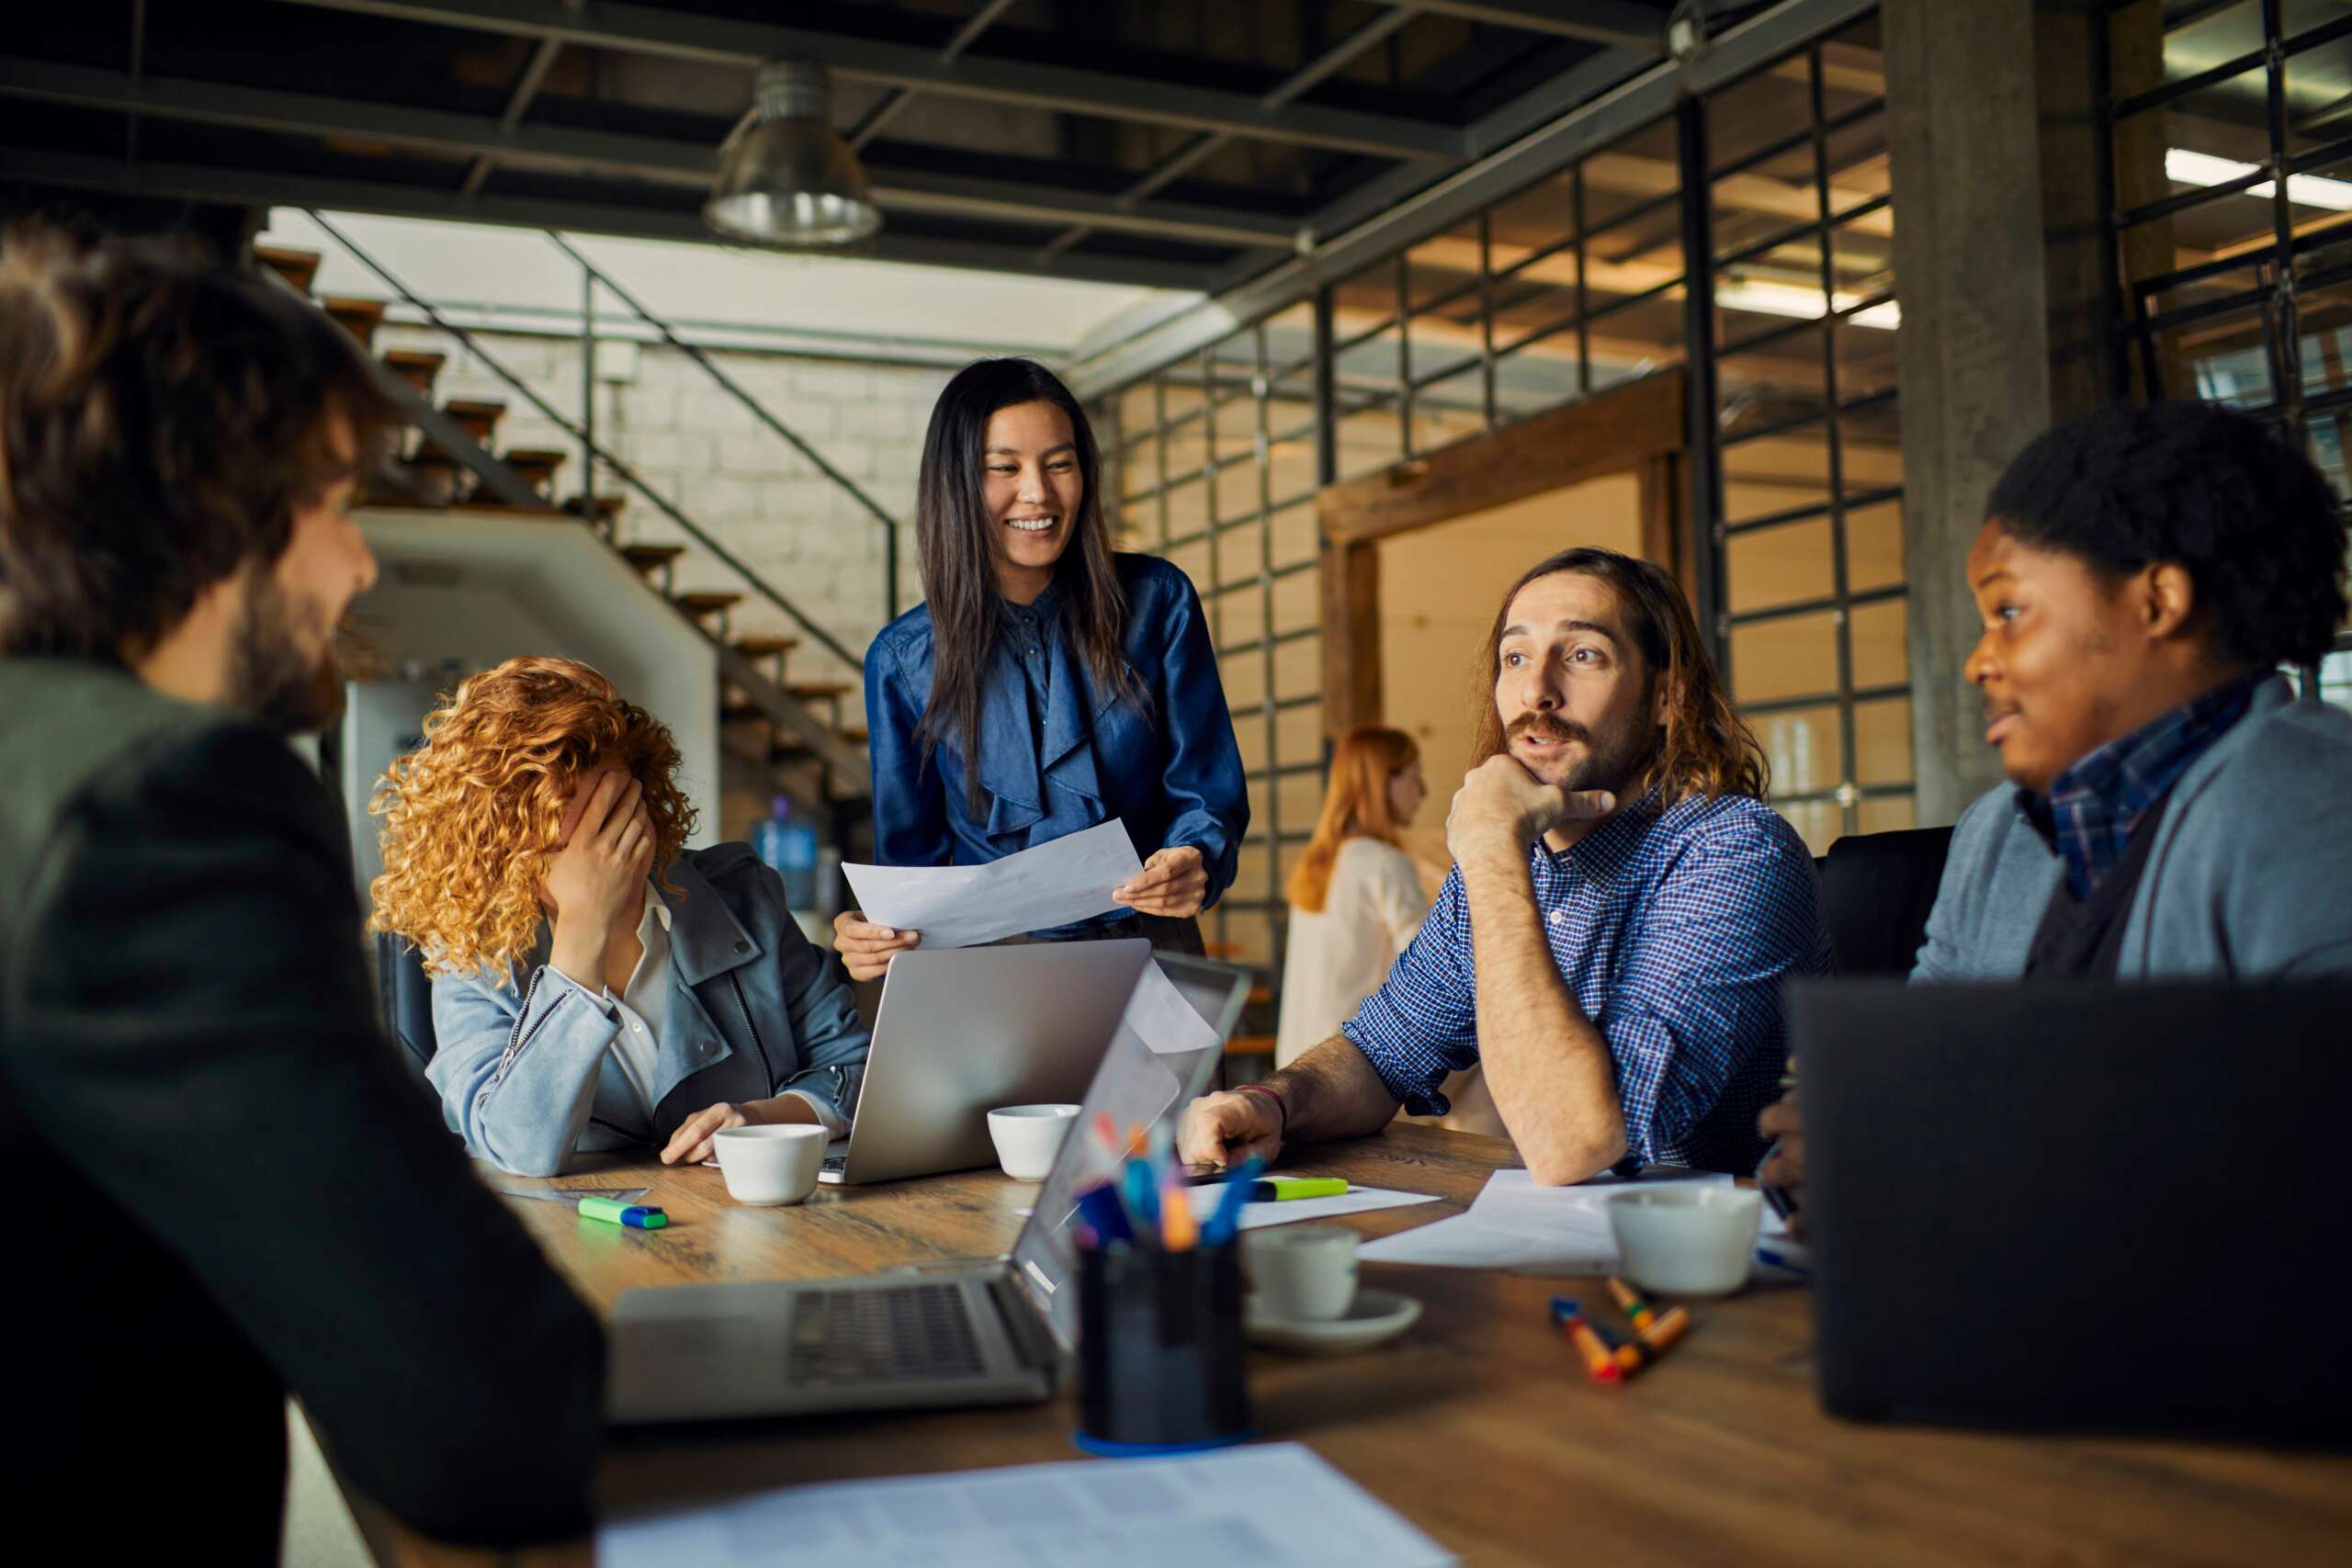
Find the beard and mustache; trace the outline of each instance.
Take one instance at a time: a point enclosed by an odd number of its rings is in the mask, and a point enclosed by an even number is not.
[[[1648,766],[1652,759],[1654,733],[1640,721],[1599,737],[1586,726],[1544,712],[1530,710],[1514,718],[1505,729],[1505,749],[1544,784],[1573,791],[1605,790],[1623,795]],[[1585,749],[1580,756],[1539,769],[1510,748],[1521,736],[1541,741],[1581,743]]]
[[[266,570],[256,566],[249,578],[245,614],[232,635],[225,704],[286,735],[316,732],[339,717],[345,701],[342,671],[330,636],[316,652],[306,646],[300,629],[303,618],[297,600]]]

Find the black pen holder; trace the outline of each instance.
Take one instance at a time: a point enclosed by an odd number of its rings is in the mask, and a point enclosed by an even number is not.
[[[1121,1242],[1080,1250],[1080,1331],[1078,1351],[1081,1416],[1078,1444],[1091,1452],[1116,1455],[1160,1453],[1217,1447],[1248,1439],[1254,1433],[1247,1388],[1242,1282],[1237,1241],[1170,1252]]]

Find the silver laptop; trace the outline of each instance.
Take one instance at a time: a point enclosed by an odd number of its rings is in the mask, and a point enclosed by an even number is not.
[[[850,1136],[830,1148],[820,1180],[833,1184],[877,1182],[982,1167],[996,1162],[985,1112],[1001,1105],[1072,1102],[1084,1091],[1151,952],[1146,939],[1035,944],[901,953],[888,970]]]
[[[620,1296],[610,1322],[606,1413],[617,1424],[650,1424],[836,1410],[964,1406],[1038,1402],[1049,1398],[1078,1337],[1075,1242],[1069,1232],[1080,1192],[1107,1176],[1117,1162],[1089,1129],[1099,1112],[1120,1127],[1173,1117],[1208,1085],[1249,998],[1250,972],[1209,961],[1159,953],[1155,960],[1216,1039],[1210,1047],[1159,1054],[1115,1017],[1080,1113],[1009,1255],[836,1280],[639,1288]]]

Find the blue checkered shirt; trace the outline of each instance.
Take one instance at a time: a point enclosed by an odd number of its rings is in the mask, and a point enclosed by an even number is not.
[[[2045,800],[2020,789],[2017,803],[2025,818],[2063,857],[2068,887],[2077,901],[2085,900],[2122,858],[2145,815],[2202,754],[2248,712],[2255,690],[2274,674],[2267,669],[2223,684],[2084,756],[2056,777]]]
[[[1624,1118],[1628,1163],[1674,1164],[1747,1173],[1762,1152],[1754,1120],[1778,1095],[1786,1045],[1781,994],[1783,976],[1828,974],[1828,950],[1817,913],[1815,874],[1804,843],[1784,819],[1759,801],[1743,796],[1687,796],[1665,810],[1652,791],[1557,854],[1539,840],[1531,850],[1530,873],[1550,951],[1578,1006],[1609,1043]],[[1476,1062],[1476,975],[1469,913],[1458,865],[1414,941],[1343,1032],[1410,1111],[1441,1115],[1450,1108],[1437,1089],[1444,1075]]]

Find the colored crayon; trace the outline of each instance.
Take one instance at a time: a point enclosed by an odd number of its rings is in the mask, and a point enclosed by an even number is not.
[[[1595,1381],[1611,1383],[1622,1382],[1624,1375],[1615,1359],[1582,1316],[1576,1303],[1566,1298],[1555,1298],[1551,1306],[1554,1315],[1570,1342],[1583,1359]]]
[[[1628,1316],[1636,1330],[1644,1328],[1657,1316],[1655,1309],[1632,1287],[1621,1279],[1611,1277],[1606,1281],[1608,1290],[1618,1305]]]

